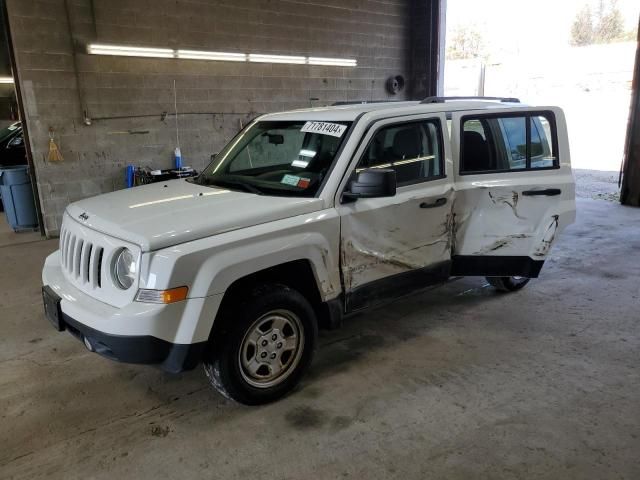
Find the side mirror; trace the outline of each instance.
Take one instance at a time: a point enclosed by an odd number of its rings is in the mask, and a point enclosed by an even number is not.
[[[396,174],[395,170],[389,169],[381,169],[371,168],[359,172],[355,180],[351,181],[347,191],[343,192],[343,197],[349,199],[367,198],[390,197],[395,196],[396,192]]]

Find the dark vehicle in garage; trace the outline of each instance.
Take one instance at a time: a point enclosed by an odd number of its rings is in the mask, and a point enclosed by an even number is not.
[[[26,151],[24,140],[23,130],[20,122],[15,122],[0,130],[0,168],[27,164]],[[4,211],[4,205],[2,201],[2,197],[0,194],[0,211]],[[0,177],[0,184],[2,183]]]
[[[7,166],[20,165],[26,165],[27,163],[26,152],[24,140],[23,130],[20,122],[16,122],[0,130],[0,168]]]

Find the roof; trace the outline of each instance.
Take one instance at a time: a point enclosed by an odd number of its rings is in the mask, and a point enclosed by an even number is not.
[[[527,107],[523,104],[490,100],[454,100],[445,102],[424,104],[417,101],[398,101],[350,104],[301,109],[269,114],[262,116],[261,120],[298,120],[321,121],[354,121],[363,113],[387,111],[394,114],[429,113],[448,112],[462,110],[473,110]]]

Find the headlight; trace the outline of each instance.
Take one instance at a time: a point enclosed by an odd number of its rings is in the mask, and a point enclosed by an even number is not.
[[[124,248],[115,256],[113,271],[117,286],[125,290],[129,289],[133,284],[136,278],[136,260],[132,252],[128,249]]]

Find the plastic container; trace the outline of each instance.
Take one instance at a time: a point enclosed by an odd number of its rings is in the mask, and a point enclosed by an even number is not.
[[[174,153],[174,161],[175,169],[178,170],[182,169],[182,158],[181,151],[179,147],[176,147]]]
[[[135,166],[133,165],[127,165],[126,170],[126,187],[131,189],[134,185],[135,171]]]
[[[28,166],[12,166],[0,168],[0,191],[7,221],[14,231],[28,230],[32,230],[38,227],[38,223],[36,210],[30,178],[28,171]]]
[[[30,183],[30,179],[27,165],[19,165],[17,166],[10,166],[0,167],[0,185],[16,185],[21,184]]]

